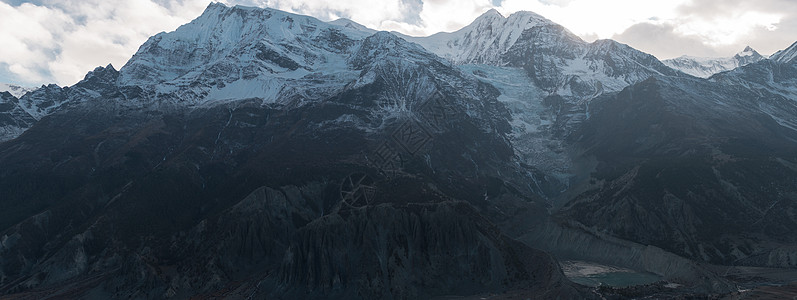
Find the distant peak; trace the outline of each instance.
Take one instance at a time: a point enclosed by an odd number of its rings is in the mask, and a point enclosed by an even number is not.
[[[504,17],[499,11],[493,8],[484,13],[476,19],[473,23],[480,23],[511,22],[517,24],[522,23],[537,24],[541,23],[550,22],[549,20],[542,16],[536,13],[529,11],[518,11],[511,14],[507,17]]]
[[[96,67],[93,71],[88,72],[84,77],[84,80],[89,80],[93,78],[101,78],[105,80],[114,80],[118,75],[118,71],[111,65],[113,64],[109,64],[104,67],[100,66]]]
[[[211,2],[206,8],[202,14],[203,15],[215,15],[225,13],[229,11],[240,11],[263,10],[274,11],[273,9],[247,6],[240,5],[228,6],[226,4],[219,2]]]
[[[738,53],[734,56],[736,59],[740,59],[745,60],[745,64],[754,62],[762,59],[765,58],[761,55],[751,47],[750,46],[746,46],[743,51]]]
[[[228,8],[225,4],[218,2],[212,2],[210,3],[209,3],[205,10],[205,11],[221,9],[225,9]]]
[[[116,71],[114,67],[110,63],[104,67],[100,66],[98,66],[91,72],[99,72],[107,70],[111,70]]]
[[[737,55],[742,56],[744,56],[755,55],[759,53],[752,48],[753,47],[747,46],[742,51],[737,54]]]
[[[203,17],[207,17],[220,14],[223,13],[229,9],[230,8],[226,5],[222,3],[218,2],[211,2],[205,9],[200,16],[200,18]]]
[[[478,22],[480,23],[489,22],[493,22],[505,19],[503,15],[498,12],[495,8],[493,8],[480,15],[474,22],[474,23]]]
[[[113,67],[113,65],[109,63],[109,64],[104,67],[100,66],[96,67],[92,72],[114,72],[118,71]]]
[[[505,17],[497,10],[498,9],[492,8],[490,9],[481,15],[484,16],[497,16],[503,18]]]

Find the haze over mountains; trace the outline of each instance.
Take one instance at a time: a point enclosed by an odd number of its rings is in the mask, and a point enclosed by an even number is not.
[[[22,94],[0,93],[0,290],[0,294],[23,297],[148,298],[230,297],[403,299],[494,294],[540,298],[614,298],[628,291],[594,289],[573,283],[561,271],[558,260],[572,260],[620,267],[654,276],[657,281],[637,290],[642,296],[727,295],[745,286],[753,294],[759,284],[790,284],[787,279],[737,271],[730,277],[728,266],[760,267],[787,273],[797,267],[797,151],[797,43],[767,58],[748,48],[731,59],[709,60],[686,58],[664,61],[610,39],[587,43],[563,27],[532,12],[519,12],[506,17],[491,10],[460,31],[416,38],[374,31],[347,20],[328,22],[272,9],[211,4],[201,16],[173,32],[153,35],[123,67],[99,66],[73,87],[49,85]]]

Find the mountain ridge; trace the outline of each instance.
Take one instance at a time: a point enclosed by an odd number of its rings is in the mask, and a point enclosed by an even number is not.
[[[8,92],[12,95],[18,98],[22,97],[25,94],[30,91],[34,90],[34,88],[21,86],[20,85],[4,83],[0,83],[0,92]]]
[[[727,71],[766,59],[765,57],[747,45],[745,49],[731,57],[721,58],[683,56],[676,58],[661,61],[674,69],[675,69],[694,76],[703,78],[707,78],[715,74]]]
[[[141,85],[130,85],[136,74],[158,74],[192,64],[140,70],[135,62],[117,71],[112,66],[96,68],[74,87],[52,87],[26,99],[45,99],[49,94],[58,110],[43,117],[23,135],[0,145],[0,176],[2,244],[0,250],[0,290],[4,294],[56,295],[70,293],[139,298],[186,297],[224,292],[231,285],[245,293],[269,298],[295,294],[345,298],[398,298],[503,292],[507,289],[532,290],[540,294],[589,296],[589,292],[568,282],[551,256],[502,235],[493,221],[505,214],[499,207],[523,207],[532,212],[545,210],[517,179],[494,179],[502,173],[527,178],[523,167],[512,164],[512,148],[507,139],[509,113],[497,100],[496,89],[471,77],[426,50],[384,31],[336,47],[329,38],[314,41],[322,54],[335,55],[345,68],[302,78],[321,90],[316,94],[288,92],[271,101],[245,96],[193,106],[203,86],[180,86],[174,91],[157,96],[162,83],[156,77]],[[273,53],[257,58],[261,41],[238,37],[262,76],[282,75],[292,68],[319,66],[289,56],[289,46],[271,47]],[[170,40],[167,32],[143,45],[138,62],[157,52],[165,62],[187,51],[158,43]],[[267,10],[209,7],[236,23],[240,15],[266,18]],[[345,179],[366,175],[374,192],[361,195],[360,186],[345,186]],[[168,80],[187,78],[214,81],[219,78],[195,76],[209,70],[202,65],[196,70],[163,77]],[[363,250],[356,258],[331,254],[337,249]],[[480,194],[486,190],[499,199],[489,202]],[[461,248],[457,253],[434,245],[454,245]],[[331,91],[325,88],[325,76],[336,84]],[[221,54],[222,62],[240,62]],[[440,280],[412,281],[419,276]],[[355,232],[373,233],[373,240]],[[318,36],[334,31],[315,30]],[[313,21],[319,30],[326,23]],[[291,23],[276,17],[281,25]],[[230,247],[215,247],[218,241]],[[221,76],[238,73],[220,71]]]
[[[119,72],[111,65],[95,68],[73,87],[46,86],[19,98],[0,93],[0,122],[7,114],[27,130],[0,145],[0,294],[37,296],[98,295],[107,298],[185,298],[204,295],[254,297],[405,298],[506,294],[509,289],[541,297],[601,298],[613,292],[577,286],[564,277],[553,256],[615,265],[653,274],[662,282],[636,288],[648,295],[735,293],[738,278],[711,271],[706,263],[782,268],[793,268],[795,216],[791,215],[797,160],[797,72],[786,48],[774,59],[766,59],[701,80],[667,67],[653,56],[609,39],[586,43],[563,27],[529,12],[505,17],[489,11],[463,33],[469,40],[448,40],[465,59],[444,57],[404,37],[365,29],[347,20],[328,22],[275,10],[212,4],[196,19],[172,32],[152,36]],[[608,257],[623,252],[629,257]]]

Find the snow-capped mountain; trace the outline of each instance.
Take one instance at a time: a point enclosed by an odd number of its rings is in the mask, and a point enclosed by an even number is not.
[[[494,223],[546,211],[529,184],[526,167],[516,164],[508,138],[510,113],[498,100],[499,91],[421,47],[386,32],[366,32],[274,10],[213,4],[197,19],[173,32],[152,36],[118,73],[112,66],[95,69],[74,87],[49,86],[24,96],[19,102],[41,119],[18,138],[0,144],[0,270],[0,292],[29,295],[92,294],[102,298],[181,298],[206,294],[245,295],[255,298],[429,298],[446,295],[492,293],[520,289],[560,298],[577,298],[586,291],[568,282],[548,255],[505,236]],[[368,176],[370,194],[340,182],[355,176]],[[493,181],[501,174],[513,174],[507,180]],[[163,276],[165,268],[180,271]],[[371,231],[385,234],[372,239]],[[233,284],[237,291],[224,291]]]
[[[733,58],[739,62],[739,66],[742,66],[757,62],[767,58],[762,55],[749,46],[748,46],[740,52],[734,55]]]
[[[401,36],[408,40],[421,44],[428,50],[457,64],[480,64],[503,65],[502,56],[520,39],[523,32],[536,26],[552,26],[556,24],[543,17],[531,12],[518,12],[505,19],[496,9],[491,9],[463,28],[453,33],[442,32],[426,37]],[[566,38],[572,40],[578,40],[577,36],[571,35]]]
[[[0,92],[0,129],[8,132],[0,148],[0,292],[18,298],[77,297],[114,298],[324,298],[409,299],[496,294],[506,298],[624,298],[627,294],[664,293],[649,298],[667,298],[681,292],[713,295],[738,291],[735,281],[701,263],[794,268],[797,223],[793,198],[797,176],[797,67],[794,46],[768,58],[703,80],[672,69],[652,56],[608,39],[587,43],[564,28],[534,13],[521,12],[505,17],[491,10],[460,31],[415,38],[374,31],[346,19],[329,22],[272,9],[211,4],[200,17],[176,30],[153,35],[118,72],[113,66],[98,67],[72,87],[48,85],[19,97]],[[654,274],[660,282],[629,290],[589,289],[570,283],[550,255],[535,249],[544,249],[556,256],[602,262]]]
[[[453,33],[440,33],[427,37],[401,37],[424,46],[428,50],[458,65],[461,69],[498,88],[503,95],[499,98],[513,113],[513,132],[511,138],[517,152],[523,162],[539,170],[535,185],[545,186],[546,196],[551,197],[569,186],[572,176],[573,162],[564,150],[561,139],[588,117],[591,100],[605,93],[617,92],[630,85],[644,80],[655,75],[678,76],[682,74],[666,66],[652,56],[612,40],[599,40],[589,44],[562,26],[532,12],[521,11],[505,17],[495,10],[489,10],[469,25]]]
[[[727,71],[766,59],[767,58],[748,46],[742,51],[736,54],[732,57],[720,58],[694,57],[690,56],[683,56],[676,58],[661,61],[666,65],[672,68],[697,77],[706,78],[718,73]]]
[[[595,99],[592,117],[571,137],[578,146],[598,161],[589,189],[568,203],[561,214],[580,221],[586,226],[595,226],[622,238],[648,245],[654,245],[695,260],[724,264],[793,268],[796,239],[786,232],[797,230],[797,219],[790,212],[797,209],[797,204],[793,201],[797,179],[797,96],[782,93],[780,89],[788,85],[793,90],[797,87],[794,83],[762,84],[749,82],[734,74],[743,70],[760,72],[773,65],[770,60],[763,61],[713,76],[711,81],[698,78],[653,77],[644,82],[633,85],[619,93]],[[791,73],[791,79],[797,78],[797,73]]]
[[[35,89],[33,88],[25,87],[13,84],[4,83],[0,83],[0,92],[8,92],[12,95],[18,98],[22,96],[26,93],[31,91]]]
[[[720,74],[709,79],[731,85],[741,85],[753,89],[767,89],[785,95],[791,95],[791,97],[797,97],[797,42],[786,49],[778,51],[768,59],[734,69],[729,72]]]
[[[363,32],[372,34],[377,32],[377,31],[355,22],[349,19],[343,18],[327,22],[328,23],[333,25],[340,26]]]
[[[778,51],[770,57],[770,59],[780,64],[789,64],[793,65],[797,63],[797,42],[790,46],[786,49]]]
[[[87,73],[83,80],[72,86],[66,87],[61,87],[54,84],[50,84],[31,91],[19,98],[19,106],[30,115],[37,120],[70,106],[78,105],[107,95],[113,93],[118,92],[119,88],[115,84],[118,73],[110,64],[105,67],[98,67],[94,70]]]
[[[797,120],[794,116],[796,109],[790,106],[797,101],[797,42],[788,48],[777,52],[768,59],[737,68],[733,70],[713,76],[708,80],[729,86],[739,86],[755,92],[757,95],[754,101],[758,105],[757,109],[763,111],[779,124],[790,129],[797,130]],[[790,100],[785,102],[762,101],[770,92]]]
[[[741,63],[743,57],[759,60],[706,78],[656,76],[627,88],[621,92],[596,99],[593,103],[592,117],[571,136],[582,149],[586,149],[608,169],[597,168],[591,182],[601,182],[568,203],[562,214],[578,219],[586,226],[596,226],[630,240],[659,246],[692,259],[715,262],[793,268],[794,245],[797,241],[780,234],[797,230],[797,220],[788,212],[796,209],[791,195],[795,194],[797,139],[797,67],[794,45],[766,59],[757,58],[754,51],[748,49],[734,59]],[[749,236],[766,237],[772,244],[763,243]],[[722,202],[720,211],[715,209]]]
[[[183,102],[182,105],[199,105],[203,103],[250,98],[258,98],[264,103],[300,101],[322,98],[332,94],[347,83],[357,78],[358,72],[349,69],[347,61],[357,43],[374,32],[354,25],[350,22],[341,21],[326,23],[311,17],[297,15],[275,10],[236,6],[232,8],[217,3],[210,5],[200,17],[170,33],[161,33],[150,38],[120,71],[119,86],[143,86],[156,93],[149,96],[164,101]]]
[[[297,15],[275,10],[237,6],[232,8],[216,3],[210,5],[200,17],[170,33],[161,33],[150,38],[119,72],[111,66],[100,67],[89,73],[84,80],[70,87],[61,87],[51,84],[29,92],[19,99],[19,106],[37,121],[68,106],[81,105],[99,98],[124,99],[115,103],[123,107],[171,109],[215,104],[242,99],[257,99],[263,103],[272,103],[278,100],[284,105],[300,105],[305,101],[327,97],[342,90],[347,84],[357,80],[360,71],[352,69],[348,62],[362,41],[375,32],[351,21],[343,19],[326,23],[311,17]],[[2,134],[2,140],[12,139],[28,128],[23,127]]]
[[[523,11],[514,13],[508,17],[503,16],[495,10],[490,10],[478,18],[471,24],[453,33],[440,33],[427,37],[416,37],[402,36],[408,40],[420,44],[430,51],[457,64],[478,64],[505,67],[523,68],[535,85],[550,94],[576,98],[583,101],[605,92],[618,91],[631,84],[642,81],[652,75],[678,76],[674,72],[652,56],[611,40],[601,40],[591,43],[586,42],[563,27],[535,13]]]

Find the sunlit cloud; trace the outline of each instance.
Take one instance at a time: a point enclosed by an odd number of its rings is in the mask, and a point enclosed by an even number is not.
[[[707,19],[685,19],[677,22],[676,31],[685,35],[693,35],[701,37],[709,45],[714,45],[719,46],[732,44],[737,42],[744,37],[757,28],[762,28],[772,31],[777,29],[783,15],[778,14],[766,13],[753,11],[747,11],[719,17]]]
[[[70,85],[81,79],[87,72],[95,67],[111,63],[118,68],[128,60],[148,37],[162,31],[170,31],[198,16],[208,3],[204,0],[190,1],[166,1],[134,0],[124,1],[68,0],[44,2],[40,5],[25,3],[15,6],[0,1],[0,41],[4,46],[0,48],[0,72],[7,72],[0,77],[25,85],[36,85],[46,83],[56,83],[60,85]]]
[[[506,14],[522,10],[530,10],[542,15],[566,27],[574,33],[583,37],[600,38],[604,39],[620,33],[635,24],[644,22],[669,20],[677,18],[677,7],[689,0],[654,1],[646,0],[609,0],[605,1],[583,0],[574,0],[563,2],[512,0],[505,0],[498,10]]]

